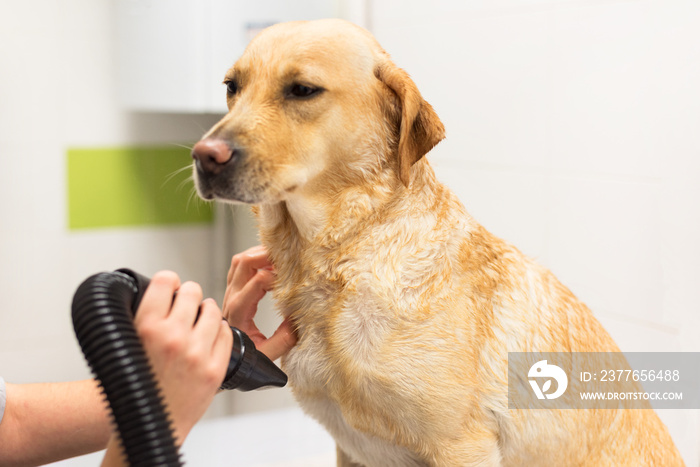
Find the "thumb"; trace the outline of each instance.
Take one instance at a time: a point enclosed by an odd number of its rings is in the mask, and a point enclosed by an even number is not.
[[[297,342],[297,338],[291,321],[287,318],[280,325],[270,338],[259,344],[258,349],[267,356],[270,360],[274,361],[292,349]]]

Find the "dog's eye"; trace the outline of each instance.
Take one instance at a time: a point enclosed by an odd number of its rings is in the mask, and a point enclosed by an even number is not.
[[[227,88],[227,94],[230,95],[235,95],[238,91],[238,85],[235,81],[231,80],[223,82]]]
[[[289,94],[294,97],[299,98],[307,98],[319,93],[323,90],[322,89],[303,85],[299,84],[294,84],[290,89]]]

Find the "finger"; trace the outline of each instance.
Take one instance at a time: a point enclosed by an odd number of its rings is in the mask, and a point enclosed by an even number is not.
[[[212,351],[219,332],[220,323],[223,317],[219,308],[213,299],[206,299],[201,304],[199,317],[195,325],[194,332],[196,340],[204,346],[208,352]]]
[[[173,299],[173,295],[180,286],[180,280],[177,274],[171,271],[160,271],[153,276],[146,290],[134,319],[135,325],[141,322],[145,319],[163,319],[168,315]]]
[[[270,338],[263,342],[257,348],[273,361],[287,353],[297,344],[297,337],[293,325],[287,317],[281,324]]]
[[[266,268],[270,268],[272,265],[268,257],[267,250],[263,248],[252,248],[233,257],[230,271],[229,272],[228,287],[234,292],[241,290],[245,285],[255,274],[258,269]]]
[[[230,295],[228,300],[224,304],[224,315],[231,325],[239,327],[243,323],[253,319],[257,311],[258,303],[271,288],[275,278],[274,274],[270,270],[260,269],[255,274],[238,293]]]
[[[230,326],[224,321],[219,319],[218,332],[212,350],[212,358],[220,369],[221,373],[219,381],[223,383],[231,356],[233,344],[233,336]]]
[[[230,283],[239,261],[243,256],[256,255],[261,252],[266,251],[266,248],[261,245],[257,245],[259,246],[252,247],[238,254],[233,256],[231,266],[228,272],[227,279],[227,283]]]
[[[266,247],[262,245],[258,245],[249,248],[241,252],[240,252],[233,256],[244,255],[256,254],[262,251],[266,251]],[[231,269],[228,274],[231,274],[233,270]]]
[[[267,251],[262,245],[258,245],[247,250],[232,257],[231,265],[227,275],[227,285],[224,297],[224,304],[230,296],[238,292],[242,286],[239,282],[243,281],[247,281],[246,276],[237,278],[235,288],[233,283],[234,275],[240,268],[242,262],[246,256],[252,255],[254,256]],[[266,266],[263,265],[263,268],[272,270],[272,265]]]
[[[202,290],[200,285],[191,281],[182,284],[178,290],[169,317],[185,325],[192,326],[196,319],[203,296]]]

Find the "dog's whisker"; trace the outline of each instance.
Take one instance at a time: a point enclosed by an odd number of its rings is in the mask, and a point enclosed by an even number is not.
[[[193,193],[191,190],[187,198],[187,202],[185,208],[185,212],[189,211],[190,205],[192,201],[193,197]]]
[[[193,204],[196,209],[198,214],[201,212],[201,207],[209,203],[209,202],[201,199],[197,194],[196,189],[192,186],[185,209],[186,211],[190,209],[190,205]]]
[[[182,173],[188,170],[191,170],[192,166],[188,164],[181,168],[177,169],[167,176],[166,177],[161,187],[162,188],[169,183],[176,177]],[[189,180],[192,179],[192,175],[191,175],[185,180]]]
[[[185,145],[186,144],[174,143],[169,143],[173,146],[174,146],[190,150],[190,152],[193,148],[193,146]]]
[[[208,130],[208,128],[202,126],[201,122],[196,119],[191,119],[191,123],[197,127],[200,131],[202,133],[206,133]]]
[[[180,182],[176,188],[176,192],[178,192],[184,188],[188,185],[190,185],[193,189],[194,185],[194,180],[192,176],[189,176]]]

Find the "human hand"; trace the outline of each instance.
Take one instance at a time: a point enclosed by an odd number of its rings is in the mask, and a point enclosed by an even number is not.
[[[199,420],[211,403],[224,378],[230,358],[233,339],[231,331],[213,299],[202,300],[201,286],[193,282],[180,283],[180,279],[175,273],[165,271],[154,275],[145,293],[134,320],[135,327],[149,358],[174,424],[175,434],[178,444],[182,443],[192,427]]]
[[[272,287],[275,277],[274,268],[268,258],[267,250],[262,246],[256,246],[234,256],[232,261],[227,280],[227,286],[223,306],[223,313],[230,325],[236,327],[247,334],[255,344],[257,348],[273,361],[285,354],[296,344],[296,337],[292,324],[288,318],[283,321],[271,337],[267,338],[257,327],[254,321],[257,310],[258,303]]]

